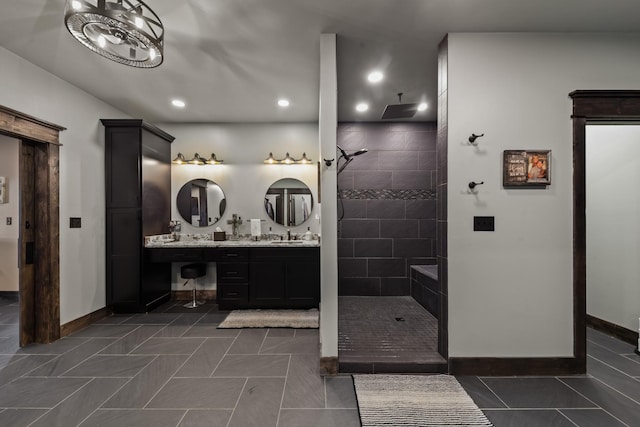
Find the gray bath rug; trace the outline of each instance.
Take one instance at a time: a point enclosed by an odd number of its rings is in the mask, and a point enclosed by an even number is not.
[[[319,328],[319,313],[317,309],[303,310],[268,310],[233,310],[218,327],[231,329],[236,328]]]
[[[386,426],[493,426],[453,376],[445,375],[353,375],[362,427]]]

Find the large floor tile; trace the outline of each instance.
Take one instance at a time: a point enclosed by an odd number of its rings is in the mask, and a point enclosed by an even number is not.
[[[112,356],[102,356],[98,355],[92,357],[66,372],[63,376],[70,377],[133,377],[153,360],[155,356],[144,356],[136,355],[120,356],[116,355]]]
[[[226,318],[229,313],[227,312],[211,312],[206,314],[199,320],[198,324],[215,324],[215,325],[219,324]]]
[[[81,387],[91,380],[83,378],[19,378],[10,383],[0,387],[0,407],[15,408],[51,408],[75,392]]]
[[[630,359],[620,354],[611,351],[599,345],[592,343],[588,343],[587,346],[588,357],[597,360],[630,376],[640,376],[640,363]]]
[[[169,381],[157,394],[148,405],[149,408],[212,409],[232,409],[234,408],[246,381],[246,378],[174,378]]]
[[[289,355],[226,355],[212,374],[215,377],[275,377],[279,376],[283,377],[287,375],[287,370],[289,362]]]
[[[78,365],[101,350],[114,342],[116,338],[93,338],[88,340],[72,350],[55,358],[47,363],[27,374],[29,376],[59,376]]]
[[[27,427],[35,420],[48,411],[45,409],[7,409],[3,410],[0,410],[0,426],[15,427]]]
[[[631,426],[640,426],[640,404],[632,400],[594,378],[562,378],[562,381],[592,401],[600,407],[616,418]]]
[[[113,344],[101,351],[101,354],[128,354],[151,337],[160,331],[165,326],[159,325],[143,325],[121,338],[117,340]]]
[[[632,399],[633,399],[640,403],[640,384],[633,378],[610,366],[600,362],[588,356],[587,363],[588,372],[597,379],[614,388]]]
[[[192,409],[187,412],[178,427],[226,427],[232,413],[232,410],[194,410]]]
[[[311,335],[297,335],[290,337],[277,337],[267,336],[260,350],[260,354],[302,354],[307,353],[314,354],[318,354],[319,350],[319,341],[317,336]]]
[[[228,427],[242,427],[257,426],[264,427],[271,426],[275,427],[277,423],[284,386],[284,378],[249,378],[242,393],[229,423]]]
[[[23,376],[36,369],[55,358],[57,356],[51,355],[29,355],[23,357],[19,360],[9,364],[0,370],[0,386],[8,383],[19,377]]]
[[[176,371],[184,362],[188,356],[182,355],[161,355],[156,358],[133,378],[103,405],[104,408],[144,408],[151,399],[167,382]]]
[[[298,427],[302,426],[307,427],[361,427],[358,411],[355,409],[281,409],[278,427]]]
[[[509,408],[590,408],[595,406],[594,404],[555,378],[546,377],[530,378],[515,377],[511,378],[503,378],[483,377],[483,381]]]
[[[28,357],[25,355],[8,355],[10,354],[4,355],[0,354],[0,370],[13,363],[26,357]]]
[[[163,338],[150,338],[133,350],[131,354],[152,354],[156,355],[165,354],[179,354],[190,355],[194,353],[200,346],[204,342],[204,338],[175,338],[171,339]]]
[[[239,329],[218,329],[216,325],[206,324],[197,324],[193,326],[183,334],[183,337],[202,337],[206,338],[213,337],[219,337],[234,338],[238,336],[241,330]]]
[[[175,375],[177,377],[210,377],[233,342],[234,338],[208,338],[188,359]]]
[[[83,427],[123,427],[127,426],[146,427],[174,427],[178,424],[185,414],[185,410],[143,409],[120,410],[106,409],[104,410],[100,409],[95,412],[80,425]]]
[[[335,376],[333,377],[327,376],[323,378],[325,383],[326,405],[327,408],[338,408],[342,409],[346,408],[351,409],[357,408],[357,401],[352,376]]]
[[[268,330],[263,328],[258,328],[254,329],[241,329],[239,334],[235,341],[229,350],[228,354],[256,354],[260,352],[260,349],[265,339]]]
[[[135,329],[139,327],[138,325],[107,325],[93,324],[73,334],[72,337],[92,337],[111,338],[115,337],[120,338],[128,334]]]
[[[624,427],[626,425],[601,409],[563,409],[559,411],[562,413],[573,422],[580,427]]]
[[[587,340],[595,343],[602,346],[611,351],[620,354],[632,353],[635,348],[634,345],[624,342],[602,332],[593,329],[588,327],[586,330],[587,334]]]
[[[505,408],[506,406],[483,382],[480,378],[473,376],[456,376],[456,378],[478,407],[482,409],[487,408]]]
[[[319,374],[319,362],[318,355],[292,354],[286,383],[282,406],[284,408],[325,408],[325,394],[323,378]]]
[[[86,342],[87,338],[67,337],[68,338],[63,338],[49,344],[31,344],[21,348],[18,352],[20,354],[52,354],[56,355],[63,354],[73,349]]]
[[[142,325],[167,325],[175,321],[178,315],[176,315],[169,313],[163,313],[154,312],[148,313],[136,314],[131,317],[123,322],[123,324]]]
[[[484,411],[485,414],[494,427],[573,427],[577,426],[556,410],[538,410],[506,409],[504,410],[493,409]]]
[[[76,426],[103,404],[105,400],[119,389],[127,380],[123,378],[95,378],[83,387],[48,412],[30,427],[63,427]]]

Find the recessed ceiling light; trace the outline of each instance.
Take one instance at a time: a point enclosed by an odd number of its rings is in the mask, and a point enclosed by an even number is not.
[[[183,108],[187,105],[186,104],[183,100],[177,99],[173,99],[171,102],[171,104],[175,107],[179,108]]]
[[[369,107],[368,104],[364,103],[360,103],[355,106],[357,107],[355,107],[358,112],[363,112],[367,111]]]
[[[428,108],[428,104],[423,102],[424,103],[420,103],[417,108],[418,111],[424,111]]]
[[[277,102],[280,107],[288,107],[290,104],[289,100],[285,99],[279,99],[278,102]]]
[[[382,80],[384,76],[382,72],[377,70],[369,73],[367,78],[369,82],[373,83],[377,83],[381,81]]]

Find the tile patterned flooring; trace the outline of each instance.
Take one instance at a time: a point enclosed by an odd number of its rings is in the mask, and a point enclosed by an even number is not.
[[[263,329],[219,330],[215,326],[227,315],[212,304],[200,307],[194,312],[172,302],[147,315],[118,315],[107,318],[53,344],[33,345],[20,349],[17,345],[18,305],[0,300],[0,426],[243,426],[347,427],[360,425],[352,379],[348,376],[323,377],[318,374],[318,330]],[[496,427],[558,426],[607,427],[640,425],[640,356],[633,353],[635,347],[588,329],[588,375],[561,377],[458,377],[459,381]]]

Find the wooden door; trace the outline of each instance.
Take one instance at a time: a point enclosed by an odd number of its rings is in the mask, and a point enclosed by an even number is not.
[[[36,296],[35,245],[36,232],[35,227],[35,148],[33,144],[23,141],[21,145],[20,156],[20,179],[21,191],[19,220],[20,224],[20,252],[19,256],[20,264],[20,286],[19,290],[20,306],[20,347],[36,341]]]

